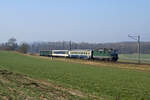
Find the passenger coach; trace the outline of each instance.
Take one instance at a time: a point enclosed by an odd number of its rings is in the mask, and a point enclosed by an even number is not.
[[[90,50],[70,50],[69,53],[69,57],[72,58],[77,58],[90,59],[92,58],[92,51]]]
[[[68,57],[69,56],[68,53],[70,51],[66,50],[52,50],[52,56],[57,57]]]

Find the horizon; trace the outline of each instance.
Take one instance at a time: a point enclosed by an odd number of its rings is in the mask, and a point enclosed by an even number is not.
[[[128,41],[124,41],[110,42],[94,42],[80,41],[71,41],[71,43],[82,43],[95,44],[108,44],[111,43],[109,44],[122,43],[131,43],[129,42],[133,43],[137,43],[137,41],[135,40],[130,39],[132,40]],[[66,41],[65,40],[59,41],[33,41],[29,42],[25,41],[21,41],[17,42],[19,41],[15,38],[16,40],[17,45],[18,44],[25,43],[31,44],[36,43],[43,43],[56,42],[70,42],[70,40]],[[139,41],[142,43],[150,43],[150,41]],[[5,43],[7,43],[10,38],[8,40],[4,42],[0,42],[0,44]],[[12,38],[14,38],[13,36]]]

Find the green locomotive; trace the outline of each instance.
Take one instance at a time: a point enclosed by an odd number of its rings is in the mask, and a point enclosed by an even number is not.
[[[111,49],[101,48],[103,49],[93,50],[92,56],[94,56],[91,58],[95,59],[98,59],[110,61],[117,61],[118,59],[118,54],[116,50]]]

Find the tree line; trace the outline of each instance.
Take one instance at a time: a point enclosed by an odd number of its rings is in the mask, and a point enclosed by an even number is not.
[[[27,53],[29,49],[29,44],[24,42],[20,43],[18,46],[17,41],[15,38],[11,38],[7,41],[9,42],[3,43],[1,43],[0,46],[0,50],[4,50],[13,51],[17,51],[23,53]]]
[[[13,50],[18,51],[24,53],[39,53],[40,50],[62,50],[67,49],[65,50],[74,49],[91,49],[108,48],[112,48],[118,50],[119,53],[124,54],[128,54],[137,53],[137,45],[139,45],[135,42],[126,42],[110,43],[94,43],[80,42],[80,43],[68,41],[49,42],[39,42],[27,43],[23,42],[19,44],[18,45],[15,38],[11,38],[5,43],[1,43],[0,45],[0,49],[3,50]],[[146,54],[150,54],[150,42],[141,42],[141,53]]]

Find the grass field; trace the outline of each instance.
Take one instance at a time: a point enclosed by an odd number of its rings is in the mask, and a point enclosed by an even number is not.
[[[12,52],[0,51],[0,69],[2,70],[6,69],[9,72],[17,73],[17,74],[29,77],[33,79],[49,82],[53,84],[56,84],[67,89],[77,90],[80,91],[79,94],[84,94],[88,96],[83,98],[87,99],[96,98],[100,100],[113,100],[117,98],[115,97],[121,98],[118,100],[150,100],[150,70],[138,70],[116,67],[119,66],[123,66],[128,67],[127,63],[126,65],[121,65],[106,63],[94,65],[87,64],[83,64],[72,62],[59,61],[54,59],[54,60],[39,58],[41,57],[27,56]],[[75,99],[81,99],[79,98],[84,99],[78,95],[72,96],[69,91],[69,93],[64,93],[66,97],[66,100]],[[33,95],[38,95],[39,97],[39,93],[45,93],[44,91],[35,93],[37,92],[29,90],[27,89],[29,88],[25,88],[24,92],[27,96],[29,94],[25,91],[28,91],[33,92]],[[18,79],[19,78],[14,78],[13,82],[12,83],[14,84],[10,84],[7,82],[9,86],[17,90],[21,88],[16,89],[18,85],[19,84],[15,85],[14,81]],[[3,90],[8,90],[1,84],[0,84],[1,92],[0,90],[0,95],[6,94],[7,96],[7,91],[3,94]],[[62,92],[53,91],[54,94],[58,93],[61,98],[63,96]],[[133,66],[133,69],[136,65],[132,64],[134,65],[129,65],[129,66]],[[4,83],[3,82],[3,80],[0,80],[0,83]],[[0,74],[2,78],[4,74]],[[15,95],[13,92],[11,95]],[[8,80],[8,76],[7,79],[5,78],[7,80]],[[52,87],[47,88],[48,89]],[[112,67],[109,66],[111,65]],[[25,82],[27,81],[26,79]]]
[[[119,61],[130,62],[138,62],[138,54],[119,54]],[[150,54],[141,54],[141,63],[150,63]]]
[[[59,87],[57,87],[51,84],[46,83],[48,82],[44,82],[36,80],[35,80],[24,75],[13,73],[15,72],[10,72],[6,70],[2,70],[1,68],[0,73],[0,100],[68,100],[72,99],[79,100],[81,99],[79,96],[72,95],[70,92],[66,91],[65,91]],[[83,100],[83,97],[82,99]]]

